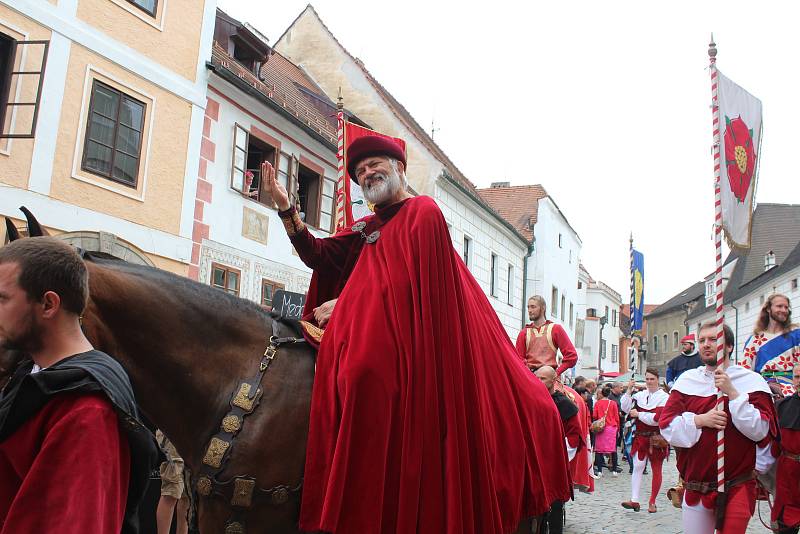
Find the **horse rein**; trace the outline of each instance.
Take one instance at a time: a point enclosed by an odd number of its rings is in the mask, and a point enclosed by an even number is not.
[[[273,316],[272,321],[272,334],[269,339],[269,343],[262,356],[257,373],[239,384],[234,391],[229,402],[230,409],[222,419],[218,432],[209,440],[201,466],[193,485],[198,494],[203,497],[218,496],[228,502],[233,509],[233,513],[226,523],[224,534],[245,534],[244,512],[252,508],[253,500],[262,501],[277,506],[285,505],[292,495],[299,494],[303,483],[302,478],[296,486],[280,485],[265,489],[258,487],[256,478],[248,475],[238,475],[223,481],[218,477],[225,465],[235,440],[243,426],[245,417],[252,413],[259,405],[263,394],[261,383],[264,376],[282,346],[308,342],[302,337],[287,336],[279,337],[281,323]]]

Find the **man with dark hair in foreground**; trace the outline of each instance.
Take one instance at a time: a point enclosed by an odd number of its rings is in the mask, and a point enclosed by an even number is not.
[[[80,319],[88,298],[88,277],[85,265],[71,246],[48,236],[18,240],[0,249],[0,350],[19,350],[30,356],[17,369],[0,396],[0,534],[33,533],[39,534],[138,533],[137,508],[146,488],[149,473],[157,458],[154,439],[138,420],[135,402],[128,378],[121,366],[107,355],[94,349],[81,330]]]

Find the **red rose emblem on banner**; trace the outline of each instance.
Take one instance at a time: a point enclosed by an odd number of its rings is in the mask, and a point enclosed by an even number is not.
[[[739,202],[744,202],[755,170],[756,156],[752,137],[754,132],[745,123],[740,116],[732,120],[726,116],[726,129],[724,134],[725,154],[725,162],[730,186],[733,193]]]

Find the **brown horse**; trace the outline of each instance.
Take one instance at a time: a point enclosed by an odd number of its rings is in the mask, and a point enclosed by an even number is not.
[[[143,413],[171,439],[194,475],[202,472],[210,438],[219,432],[223,417],[231,411],[231,403],[242,382],[258,375],[265,350],[270,344],[274,324],[270,315],[255,304],[219,290],[155,268],[141,266],[91,253],[84,255],[90,278],[90,298],[83,317],[84,332],[95,347],[118,359],[129,375]],[[197,520],[201,533],[297,533],[297,528],[314,367],[314,352],[306,343],[281,345],[259,383],[263,394],[259,405],[246,417],[229,450],[216,480],[228,483],[225,498],[217,494],[199,498]],[[235,476],[256,480],[250,507],[230,505]],[[0,352],[0,369],[10,367],[19,355]],[[31,237],[44,232],[32,216],[27,213]],[[240,531],[232,519],[245,527]]]

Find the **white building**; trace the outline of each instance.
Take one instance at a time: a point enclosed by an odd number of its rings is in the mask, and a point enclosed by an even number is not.
[[[509,223],[487,205],[481,198],[472,182],[463,174],[400,103],[372,76],[362,63],[348,52],[323,23],[312,7],[308,6],[298,17],[275,44],[275,49],[301,68],[330,96],[338,95],[340,88],[346,107],[375,130],[406,140],[408,159],[407,175],[410,185],[417,193],[433,197],[441,208],[448,224],[455,246],[484,290],[510,337],[515,337],[520,329],[524,310],[522,283],[525,257],[528,251],[528,241]]]
[[[277,169],[277,177],[290,192],[298,198],[305,221],[311,232],[318,237],[327,237],[333,231],[334,191],[337,176],[335,106],[298,68],[270,48],[265,39],[253,28],[217,10],[211,61],[208,65],[208,103],[213,112],[204,127],[201,177],[208,187],[198,189],[195,214],[205,230],[197,239],[192,261],[199,271],[199,280],[269,307],[275,290],[282,289],[305,294],[310,280],[310,271],[297,256],[278,216],[276,207],[262,185],[260,165],[266,160]],[[253,173],[252,182],[247,179],[246,173]]]
[[[578,311],[586,314],[577,320],[577,332],[575,343],[579,356],[579,361],[575,367],[575,374],[595,378],[601,373],[611,373],[614,377],[620,370],[620,356],[619,341],[621,336],[620,317],[621,295],[604,283],[593,279],[581,264],[579,273],[578,292]]]
[[[781,293],[798,303],[800,296],[798,281],[800,277],[800,205],[759,203],[753,215],[752,230],[752,246],[748,251],[732,252],[726,260],[723,276],[724,305],[725,321],[733,330],[736,336],[736,357],[741,358],[745,342],[752,334],[763,303],[772,293]],[[713,275],[706,278],[706,295],[688,316],[687,323],[690,333],[696,333],[701,325],[715,319],[715,296]]]
[[[510,186],[509,182],[499,182],[486,189],[479,190],[482,197],[502,216],[516,226],[517,230],[527,238],[531,244],[525,265],[525,300],[534,295],[543,296],[548,306],[548,319],[563,326],[571,339],[576,340],[576,320],[585,316],[578,308],[578,281],[579,263],[582,241],[553,199],[541,185]],[[527,315],[522,322],[527,323]]]

